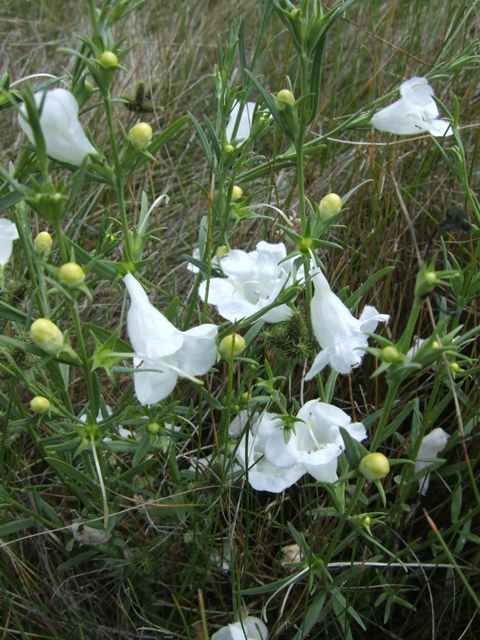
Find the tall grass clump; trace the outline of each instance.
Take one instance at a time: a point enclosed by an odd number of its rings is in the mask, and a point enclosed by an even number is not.
[[[478,634],[478,414],[477,356],[480,226],[477,132],[479,67],[475,3],[347,0],[322,6],[321,0],[249,0],[169,4],[129,0],[87,0],[79,3],[7,2],[0,25],[3,59],[0,82],[0,474],[0,630],[3,638],[180,638],[204,640],[338,638],[475,638]]]

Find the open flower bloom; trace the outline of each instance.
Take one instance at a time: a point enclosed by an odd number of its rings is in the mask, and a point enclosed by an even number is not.
[[[256,617],[252,616],[246,616],[242,622],[236,622],[224,627],[212,635],[212,640],[267,640],[268,630],[263,621]]]
[[[269,436],[265,444],[265,454],[266,460],[285,469],[291,468],[295,465],[300,465],[318,481],[331,483],[337,481],[337,459],[345,449],[345,445],[339,427],[346,429],[353,438],[360,441],[368,437],[363,423],[351,423],[351,418],[339,408],[316,400],[312,400],[306,403],[297,414],[298,422],[296,422],[287,443],[283,428],[277,429]]]
[[[248,469],[248,479],[251,486],[256,490],[277,493],[281,492],[295,483],[306,473],[306,469],[300,464],[296,463],[289,465],[277,466],[276,462],[267,460],[265,456],[265,446],[269,438],[277,432],[283,434],[282,423],[280,418],[273,413],[265,412],[254,419],[251,429],[246,432],[239,444],[236,455],[238,461],[244,469]]]
[[[4,267],[8,262],[11,256],[14,240],[18,239],[18,232],[15,224],[7,219],[2,217],[0,220],[0,268]]]
[[[365,307],[359,319],[355,318],[336,294],[332,292],[323,272],[319,271],[312,278],[315,288],[315,293],[311,302],[311,320],[314,334],[322,350],[317,356],[310,370],[304,380],[310,380],[316,375],[328,364],[337,372],[343,374],[349,374],[352,367],[360,366],[363,356],[362,349],[366,349],[368,342],[368,334],[374,332],[379,321],[386,322],[390,319],[388,314],[379,314],[375,308],[370,306]]]
[[[79,106],[75,97],[70,91],[62,88],[57,88],[43,93],[39,92],[35,94],[35,102],[41,110],[39,121],[46,147],[47,154],[56,160],[77,166],[81,165],[86,155],[98,153],[87,138],[78,119]],[[35,144],[33,131],[27,119],[25,106],[22,104],[20,108],[19,123],[31,142]]]
[[[238,126],[234,138],[239,142],[246,139],[250,136],[254,110],[256,105],[255,102],[248,102],[243,105],[240,102],[236,101],[233,106],[228,123],[226,127],[226,136],[228,143],[232,140],[235,127],[238,120]],[[240,118],[238,117],[241,109],[241,113]]]
[[[224,255],[220,261],[220,266],[227,278],[211,278],[208,296],[208,302],[217,306],[219,314],[232,322],[251,316],[274,302],[286,284],[293,282],[292,272],[293,260],[289,260],[279,264],[286,256],[286,249],[283,243],[273,244],[262,241],[257,244],[257,249],[248,253],[241,250],[233,250]],[[265,321],[274,323],[283,321],[289,318],[292,312],[286,304],[282,304],[266,312],[262,317]],[[199,295],[203,301],[206,296],[206,281],[199,286]]]
[[[134,379],[136,396],[140,403],[146,405],[155,404],[167,396],[173,389],[179,376],[193,376],[205,374],[215,362],[217,353],[216,344],[217,326],[210,324],[204,324],[184,332],[177,329],[150,303],[146,294],[140,284],[130,273],[123,278],[131,298],[131,304],[127,317],[127,326],[129,338],[135,352],[134,363],[135,370]]]
[[[403,83],[400,88],[401,99],[379,111],[372,117],[371,123],[378,130],[400,135],[413,135],[427,132],[434,136],[440,137],[453,135],[450,121],[438,119],[439,112],[436,102],[432,97],[434,92],[425,77],[415,77]]]
[[[441,428],[432,429],[432,432],[424,437],[420,447],[415,465],[415,473],[416,473],[432,465],[432,463],[420,460],[424,458],[436,458],[440,452],[444,449],[450,436]],[[426,495],[429,485],[430,477],[429,474],[419,480],[419,490],[422,495]]]

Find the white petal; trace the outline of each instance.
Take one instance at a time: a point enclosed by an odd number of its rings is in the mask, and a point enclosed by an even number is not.
[[[235,139],[238,141],[244,140],[250,136],[251,126],[255,106],[255,102],[247,102],[243,107],[243,108],[235,135]],[[231,112],[229,121],[226,127],[226,138],[229,143],[232,139],[233,133],[238,119],[239,113],[242,108],[241,102],[235,102]]]
[[[429,123],[428,131],[432,135],[436,137],[447,137],[453,135],[453,129],[450,121],[445,120],[441,119],[436,119]]]
[[[377,311],[375,307],[370,306],[366,305],[360,317],[360,328],[362,332],[367,333],[374,333],[377,326],[378,322],[388,322],[391,317],[387,314],[381,314]]]
[[[78,120],[78,104],[72,93],[62,87],[45,92],[35,94],[35,100],[38,107],[43,103],[39,121],[45,142],[47,154],[57,160],[77,166],[81,164],[87,154],[97,152],[88,140]],[[20,108],[22,112],[19,116],[19,123],[31,142],[35,143],[32,129],[26,118],[26,110],[23,104]]]
[[[435,103],[432,97],[434,90],[429,84],[427,79],[423,77],[414,77],[401,84],[400,91],[401,96],[411,102],[415,102],[425,108],[429,106],[432,102]]]
[[[218,329],[214,324],[204,324],[193,328],[183,333],[183,344],[181,348],[175,355],[175,365],[180,369],[191,375],[201,375],[205,373],[212,367],[216,360],[217,350],[215,339],[217,335]]]
[[[278,428],[270,435],[265,444],[265,458],[273,465],[283,468],[287,468],[299,464],[300,460],[299,453],[296,443],[296,437],[294,431],[290,431],[288,443],[285,442],[285,430],[282,428]]]
[[[341,425],[353,438],[359,442],[367,438],[367,433],[363,423],[352,423],[348,425]]]
[[[305,380],[308,381],[310,380],[323,370],[326,365],[329,364],[329,350],[322,350],[316,357],[311,368],[305,377]]]
[[[262,459],[249,469],[248,476],[250,484],[255,490],[262,491],[267,491],[273,493],[280,493],[294,484],[307,472],[302,465],[296,465],[285,468],[281,468],[272,464],[265,459]]]
[[[0,267],[3,267],[10,259],[13,247],[13,241],[18,238],[18,232],[15,224],[7,219],[2,217],[0,220]]]
[[[335,457],[326,463],[321,465],[306,464],[304,465],[309,474],[313,476],[318,482],[323,482],[334,483],[338,478],[337,473],[338,459],[339,458]]]
[[[134,365],[137,370],[134,375],[135,394],[141,405],[152,405],[162,400],[172,392],[175,386],[178,375],[168,367],[162,366],[161,362],[152,362],[148,360],[144,360],[142,365],[140,360],[134,358]],[[154,371],[147,371],[147,369],[158,369]]]

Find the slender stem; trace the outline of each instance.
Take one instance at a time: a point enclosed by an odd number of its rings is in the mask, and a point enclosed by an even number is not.
[[[116,193],[117,197],[121,223],[124,237],[125,249],[124,259],[128,262],[133,262],[134,258],[134,254],[133,239],[130,232],[125,205],[124,195],[125,183],[123,171],[120,160],[116,138],[117,134],[114,123],[111,100],[111,96],[108,90],[103,97],[111,147],[111,151],[115,170],[116,182]]]
[[[93,419],[95,420],[98,413],[97,390],[96,384],[97,380],[96,376],[91,374],[88,354],[85,343],[78,308],[76,300],[70,307],[74,324],[76,334],[81,356],[82,364],[86,381],[88,393],[88,402],[90,411]]]
[[[388,420],[395,401],[397,396],[397,392],[399,387],[400,382],[394,382],[389,387],[383,408],[381,417],[376,430],[370,449],[371,453],[375,452],[377,448],[383,441],[383,432]]]
[[[333,537],[330,543],[325,557],[323,561],[326,566],[335,554],[336,548],[343,532],[344,527],[348,519],[357,505],[365,481],[364,478],[358,478],[354,493],[351,497],[348,506],[340,518]]]
[[[53,224],[55,231],[59,248],[61,259],[63,264],[67,263],[69,260],[68,250],[66,245],[64,232],[62,226],[61,220],[54,219]]]
[[[104,516],[104,529],[106,530],[108,526],[109,513],[108,504],[104,482],[101,468],[100,463],[95,445],[95,439],[93,434],[91,434],[91,443],[94,460],[101,491],[102,497]]]

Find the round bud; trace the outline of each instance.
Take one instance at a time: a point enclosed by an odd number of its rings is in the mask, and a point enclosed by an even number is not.
[[[239,199],[243,194],[243,192],[241,188],[239,186],[235,185],[232,190],[232,200],[235,201]]]
[[[245,392],[243,393],[242,394],[242,400],[247,403],[248,402],[251,400],[252,396],[253,395],[249,392]]]
[[[151,126],[147,123],[141,122],[132,127],[129,132],[128,135],[129,140],[131,141],[133,145],[138,151],[142,151],[148,146],[152,139],[153,135],[153,131]]]
[[[288,90],[284,89],[277,93],[277,98],[278,106],[281,111],[285,109],[287,105],[294,107],[296,101],[292,92]]]
[[[224,149],[225,149],[225,152],[229,154],[233,152],[235,149],[233,145],[229,144],[227,144]]]
[[[362,520],[362,524],[366,527],[368,528],[370,525],[372,521],[370,517],[370,516],[366,515]]]
[[[298,244],[298,248],[301,253],[305,255],[309,255],[311,251],[314,247],[314,244],[312,238],[302,238]]]
[[[100,58],[100,62],[106,67],[112,67],[117,65],[118,63],[118,59],[114,52],[109,51],[105,51],[101,54]]]
[[[426,271],[424,275],[425,282],[429,285],[433,285],[437,284],[438,280],[437,275],[435,271]]]
[[[379,452],[375,452],[366,455],[361,461],[359,465],[359,470],[367,480],[374,480],[382,478],[388,474],[390,470],[390,466],[388,458],[383,454]]]
[[[48,399],[42,396],[36,396],[30,401],[30,405],[31,409],[37,413],[43,413],[49,410],[51,405]]]
[[[41,231],[36,237],[34,241],[34,249],[37,254],[44,254],[46,257],[50,252],[52,247],[53,241],[52,236],[47,231]]]
[[[156,435],[160,431],[161,427],[159,423],[157,422],[152,422],[147,425],[147,432],[152,435]]]
[[[341,210],[342,206],[342,200],[336,193],[331,193],[324,196],[320,202],[319,208],[321,213],[327,218],[337,214]]]
[[[401,354],[396,347],[392,346],[388,346],[381,349],[380,354],[381,359],[386,362],[389,363],[395,362],[397,360],[401,357]]]
[[[460,367],[458,363],[456,362],[451,362],[449,366],[450,366],[450,370],[454,373],[457,373],[459,370],[460,372]]]
[[[62,349],[64,340],[63,335],[59,328],[51,321],[45,318],[39,318],[31,325],[30,334],[34,344],[50,355],[55,355]]]
[[[69,288],[73,288],[77,287],[83,283],[85,279],[85,273],[80,265],[74,262],[70,262],[65,264],[60,267],[58,274],[58,278],[59,282]]]
[[[85,90],[89,92],[90,93],[92,93],[94,89],[93,85],[87,80],[85,80],[84,84]]]
[[[240,334],[236,333],[227,336],[221,340],[219,347],[219,352],[223,358],[228,360],[234,355],[238,355],[244,350],[246,345],[245,340]]]
[[[226,246],[224,245],[223,245],[219,247],[216,252],[216,256],[219,260],[223,257],[228,253],[228,250]]]
[[[436,349],[440,348],[440,345],[438,341],[434,340],[432,343],[432,348]]]

